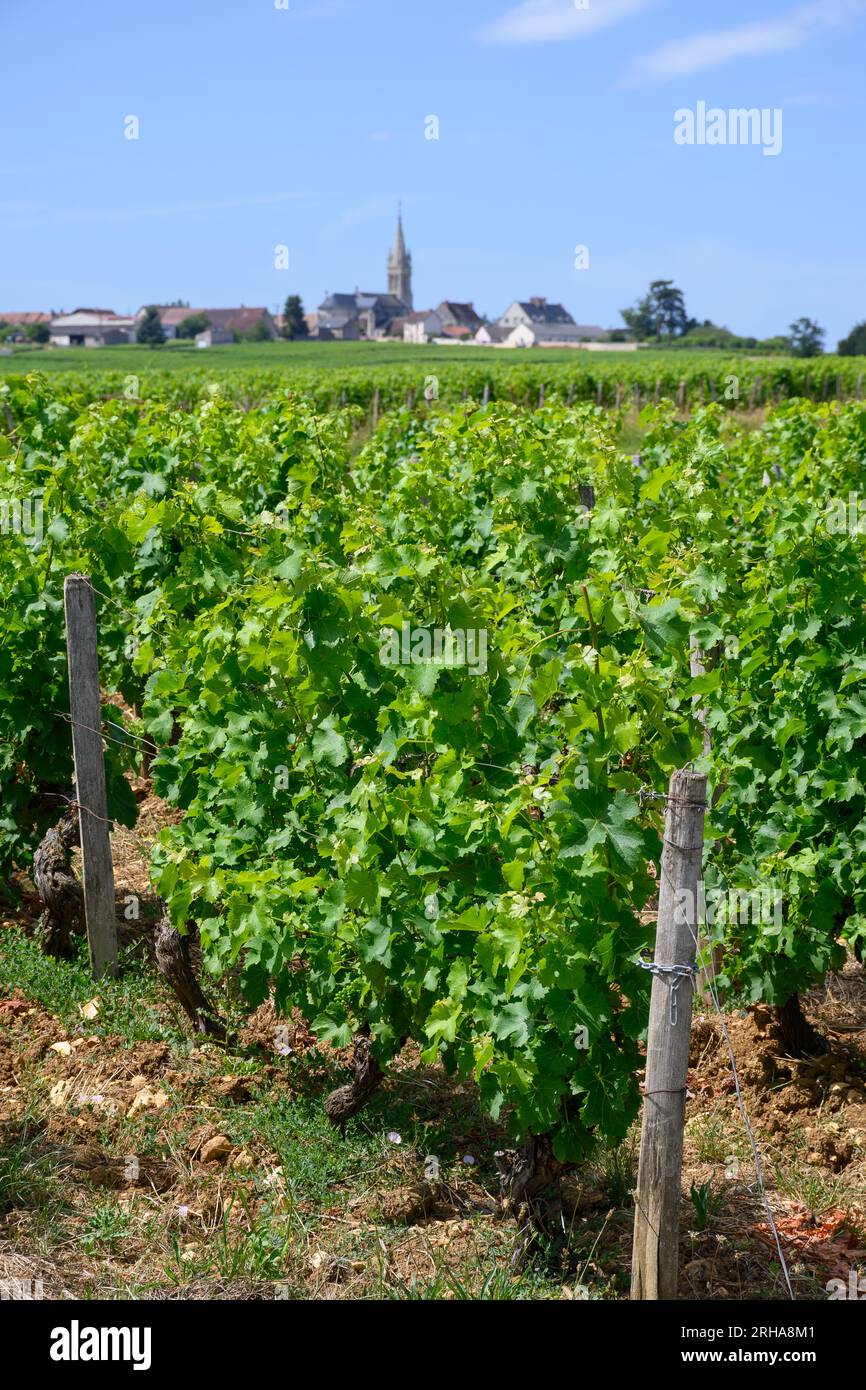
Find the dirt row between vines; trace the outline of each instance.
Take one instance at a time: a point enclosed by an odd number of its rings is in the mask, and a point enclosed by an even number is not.
[[[0,938],[14,944],[14,968],[0,991],[0,1277],[0,1293],[16,1297],[16,1281],[36,1281],[44,1297],[353,1298],[627,1298],[637,1136],[571,1174],[541,1249],[521,1270],[511,1263],[520,1239],[516,1221],[499,1210],[495,1151],[507,1145],[506,1132],[481,1112],[473,1086],[456,1083],[408,1048],[392,1068],[385,1086],[341,1138],[325,1121],[320,1104],[330,1088],[346,1079],[348,1057],[318,1043],[300,1019],[278,1019],[269,1003],[247,1016],[230,990],[218,1000],[239,1029],[230,1049],[190,1038],[184,1019],[148,965],[146,941],[130,946],[137,993],[125,1034],[105,1023],[128,976],[91,994],[62,997],[64,965],[52,963],[44,981],[34,935],[37,907],[29,893],[20,909],[5,913]],[[828,1281],[866,1273],[866,975],[855,960],[804,1001],[809,1018],[832,1044],[828,1056],[800,1062],[783,1056],[768,1010],[729,1014],[727,1023],[775,1217],[798,1298],[826,1298]],[[681,1217],[680,1293],[683,1298],[734,1299],[786,1297],[738,1108],[728,1054],[717,1020],[699,1015],[693,1027]],[[118,899],[148,891],[144,852],[167,812],[141,782],[139,827],[113,835]]]

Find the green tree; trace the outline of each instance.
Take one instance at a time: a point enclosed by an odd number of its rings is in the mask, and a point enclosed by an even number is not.
[[[165,333],[160,318],[158,308],[153,305],[147,307],[137,329],[136,340],[139,344],[146,344],[152,348],[165,343]]]
[[[621,310],[621,315],[629,328],[639,339],[680,337],[695,326],[695,321],[689,319],[686,311],[683,292],[670,280],[656,280],[650,284],[649,291],[630,309]]]
[[[694,321],[690,320],[686,312],[683,292],[669,280],[660,280],[651,283],[650,292],[654,303],[657,329],[656,335],[660,340],[663,336],[672,337],[682,336],[694,325]]]
[[[656,325],[653,302],[650,293],[636,302],[634,306],[620,311],[622,318],[633,335],[639,340],[646,340],[656,335]]]
[[[838,345],[838,354],[843,355],[861,356],[866,355],[866,320],[856,325],[845,339],[841,340]]]
[[[242,335],[243,341],[251,342],[268,341],[272,337],[269,321],[263,317],[256,320]]]
[[[178,324],[177,333],[178,338],[193,338],[198,334],[205,331],[210,325],[210,320],[206,313],[195,313],[187,316]]]
[[[303,302],[299,295],[289,295],[285,302],[283,317],[282,336],[291,340],[308,337],[308,326],[304,316]]]
[[[24,333],[25,338],[28,342],[41,343],[48,342],[50,337],[49,326],[46,322],[29,323],[25,328]]]
[[[789,326],[789,336],[791,350],[795,356],[804,357],[813,357],[819,355],[823,352],[823,347],[825,332],[816,322],[805,317],[801,317]]]

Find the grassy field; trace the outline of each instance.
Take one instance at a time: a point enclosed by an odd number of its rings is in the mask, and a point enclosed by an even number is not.
[[[435,367],[458,362],[478,365],[487,362],[513,366],[572,362],[581,368],[607,363],[644,364],[654,360],[668,364],[681,359],[684,367],[697,361],[710,365],[730,355],[712,350],[696,352],[646,350],[618,353],[587,353],[567,348],[509,349],[407,345],[399,342],[267,342],[226,345],[202,350],[190,345],[169,345],[156,349],[135,345],[92,349],[27,347],[0,358],[0,373],[107,370],[135,372],[147,368],[183,371],[191,368],[230,371],[259,368],[297,370],[419,366]]]

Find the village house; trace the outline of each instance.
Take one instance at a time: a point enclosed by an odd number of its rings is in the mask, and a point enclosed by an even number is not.
[[[219,328],[209,327],[201,332],[196,334],[194,339],[196,348],[208,348],[213,346],[224,345],[234,342],[234,336],[231,331]]]
[[[52,319],[49,326],[51,344],[58,347],[98,347],[108,345],[124,344],[134,341],[136,321],[133,317],[122,317],[107,309],[80,308]]]
[[[43,311],[10,311],[0,313],[0,327],[7,330],[3,335],[6,342],[23,342],[31,335],[28,331],[43,325],[49,326],[53,315]]]
[[[176,339],[181,324],[190,317],[204,315],[208,320],[208,327],[216,331],[214,341],[228,342],[233,341],[235,336],[242,337],[259,324],[263,324],[263,335],[274,339],[277,335],[276,325],[268,310],[264,307],[204,308],[184,306],[164,306],[156,305],[166,340]],[[148,306],[143,306],[135,316],[136,327],[145,314]]]
[[[535,331],[528,325],[524,323],[519,323],[512,327],[506,327],[500,324],[481,325],[472,341],[476,344],[484,346],[509,347],[532,347],[536,345]]]
[[[548,328],[554,325],[574,325],[574,319],[561,304],[550,304],[544,297],[536,296],[526,301],[514,301],[504,313],[495,321],[499,326],[511,328],[524,324],[534,327],[544,326]]]
[[[437,311],[430,309],[412,312],[403,322],[403,339],[407,342],[424,344],[441,334],[443,327],[442,321]]]
[[[467,340],[473,337],[483,323],[481,316],[477,314],[472,303],[464,303],[443,300],[435,309],[442,323],[442,334],[447,337],[462,338]]]

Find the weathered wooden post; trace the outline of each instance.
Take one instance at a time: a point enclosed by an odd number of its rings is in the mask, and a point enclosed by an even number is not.
[[[603,378],[600,378],[597,384],[596,399],[596,403],[598,407],[602,407],[604,402],[604,385]]]
[[[639,1167],[636,1193],[631,1290],[632,1300],[669,1300],[677,1298],[678,1248],[682,1158],[699,893],[707,783],[704,774],[678,770],[670,779],[666,808],[654,963],[649,1023]]]
[[[617,410],[621,407],[623,394],[623,387],[622,383],[618,381],[616,384],[615,393],[615,408]]]
[[[406,404],[407,410],[411,412],[414,406],[414,389],[410,386],[407,390]]]
[[[566,404],[568,408],[571,408],[573,404],[575,388],[573,380],[569,385],[569,387]]]
[[[378,385],[374,391],[372,409],[372,429],[375,430],[378,424],[380,407],[380,390]]]
[[[684,412],[686,408],[686,393],[687,389],[685,380],[681,380],[679,384],[677,401],[678,409],[682,412]]]
[[[545,385],[546,384],[542,383],[539,388],[538,407],[539,409],[543,407],[545,402]]]
[[[486,382],[483,389],[482,404],[484,407],[489,403],[490,397],[490,386],[488,382]]]
[[[64,593],[76,799],[79,817],[85,918],[93,978],[116,973],[117,957],[114,880],[107,809],[97,651],[97,633],[94,594],[88,576],[73,573],[65,578]]]

